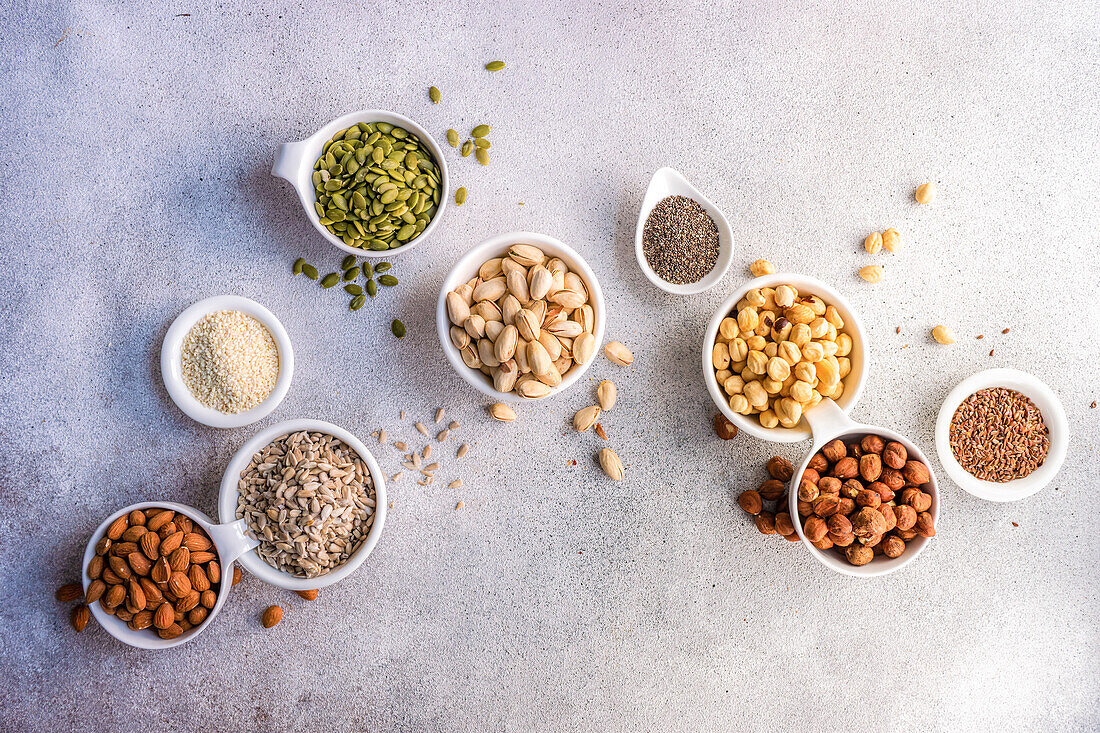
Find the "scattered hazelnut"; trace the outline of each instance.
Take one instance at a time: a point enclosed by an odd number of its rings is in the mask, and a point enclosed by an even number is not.
[[[949,327],[942,325],[936,325],[931,331],[931,335],[936,342],[942,345],[950,345],[955,343],[956,339],[953,331]]]
[[[777,533],[785,537],[795,533],[795,530],[790,514],[785,512],[780,512],[775,515],[775,529]]]
[[[738,428],[721,413],[717,413],[714,418],[714,428],[717,435],[724,440],[732,440],[738,433]]]
[[[778,480],[770,479],[762,483],[758,490],[763,500],[768,501],[774,501],[780,498],[786,487],[786,484]]]
[[[787,460],[779,456],[774,456],[767,461],[766,470],[771,477],[776,480],[786,482],[792,478],[794,469],[791,463]]]
[[[920,204],[925,205],[930,203],[935,199],[936,193],[936,185],[932,182],[926,182],[917,187],[914,194],[915,200]]]
[[[762,510],[762,499],[758,491],[752,490],[746,490],[740,494],[737,500],[739,506],[746,512],[753,515],[759,514]]]
[[[759,532],[766,535],[776,534],[775,518],[771,512],[762,511],[754,517],[754,522]]]
[[[749,267],[751,274],[755,277],[759,277],[776,273],[775,272],[775,267],[771,262],[765,259],[756,259]]]

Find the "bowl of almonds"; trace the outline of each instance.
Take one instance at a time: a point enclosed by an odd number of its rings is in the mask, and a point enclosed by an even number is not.
[[[593,271],[578,253],[553,237],[530,232],[511,232],[486,239],[463,256],[446,277],[437,304],[437,330],[444,353],[455,370],[475,389],[499,401],[537,400],[562,391],[580,379],[602,344],[605,326],[603,293]]]
[[[243,522],[215,525],[206,515],[193,508],[170,502],[146,502],[129,506],[108,517],[93,534],[84,553],[82,573],[85,600],[99,624],[120,641],[144,649],[165,649],[188,642],[206,629],[223,606],[231,586],[232,564],[240,555],[258,544],[244,535]]]

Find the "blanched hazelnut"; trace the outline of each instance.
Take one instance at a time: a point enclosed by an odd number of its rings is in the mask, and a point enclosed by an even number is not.
[[[885,447],[885,443],[881,437],[874,435],[867,435],[862,439],[861,444],[864,454],[872,453],[881,454]]]
[[[845,556],[849,563],[855,566],[860,566],[865,565],[873,560],[874,554],[872,549],[859,543],[854,543],[845,549]]]
[[[790,480],[793,475],[794,467],[788,460],[779,456],[774,456],[767,461],[766,469],[769,475],[774,479],[785,482]]]
[[[754,515],[759,514],[762,510],[762,499],[760,493],[754,490],[748,490],[741,493],[737,500],[740,507],[748,513]]]
[[[806,537],[812,542],[816,542],[821,540],[828,533],[828,529],[824,519],[819,516],[809,516],[803,524],[803,531]]]
[[[827,444],[821,449],[821,453],[831,462],[835,463],[839,461],[847,455],[847,448],[842,440],[836,439]]]
[[[905,542],[900,538],[894,535],[890,535],[883,540],[882,545],[882,550],[884,555],[890,558],[896,558],[901,556],[905,550]]]

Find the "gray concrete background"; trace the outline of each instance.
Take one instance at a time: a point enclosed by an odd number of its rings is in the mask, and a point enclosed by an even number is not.
[[[4,282],[0,298],[0,665],[0,717],[6,730],[100,729],[429,730],[1095,729],[1099,724],[1096,497],[1100,433],[1100,306],[1096,296],[1100,185],[1100,13],[1095,2],[950,2],[748,6],[659,2],[588,5],[393,2],[271,5],[230,1],[216,4],[17,3],[0,11],[0,77]],[[831,281],[857,306],[871,334],[871,375],[855,417],[897,428],[931,451],[935,412],[950,386],[986,366],[1020,366],[1049,382],[1063,399],[1073,433],[1067,464],[1051,488],[1017,505],[985,504],[944,481],[939,536],[917,563],[889,577],[862,582],[830,573],[795,545],[759,536],[733,502],[774,452],[796,459],[807,446],[716,440],[697,358],[705,321],[757,256]],[[406,440],[416,435],[396,412],[424,419],[440,404],[462,422],[472,455],[442,473],[466,480],[460,492],[400,482],[380,546],[358,573],[311,604],[248,577],[203,637],[170,653],[139,653],[93,626],[77,637],[52,590],[75,577],[87,536],[105,515],[128,503],[162,496],[214,513],[217,485],[231,454],[261,426],[300,415],[330,419],[364,436],[379,426]],[[276,144],[302,138],[336,115],[368,106],[400,110],[437,132],[493,124],[490,168],[451,155],[453,182],[471,192],[428,243],[393,261],[402,286],[351,315],[342,296],[288,275],[298,255],[327,270],[342,257],[310,228],[288,186],[268,174]],[[449,369],[434,338],[433,310],[439,284],[455,258],[485,236],[513,229],[541,230],[577,247],[593,265],[611,302],[608,335],[634,348],[634,369],[598,362],[570,394],[522,409],[515,425],[490,424],[482,400]],[[255,427],[221,432],[194,424],[166,400],[156,356],[169,321],[191,302],[219,292],[252,296],[280,316],[295,342],[298,370],[284,405]],[[664,164],[679,168],[729,214],[736,240],[735,267],[717,288],[696,298],[667,297],[645,282],[632,256],[636,210],[651,172]],[[605,481],[591,459],[599,439],[566,429],[601,377],[618,382],[621,403],[604,421],[627,467],[623,483]],[[872,260],[859,247],[865,233],[893,226],[902,232],[904,251]],[[955,327],[960,343],[944,349],[925,335],[939,321]],[[854,271],[871,260],[886,265],[884,284],[862,284]],[[936,204],[917,208],[911,191],[926,179],[939,184]],[[287,608],[281,626],[264,631],[257,617],[270,602]],[[386,327],[400,315],[410,336],[395,343]],[[481,67],[497,57],[509,67],[495,76]],[[446,95],[437,107],[426,98],[431,83]]]

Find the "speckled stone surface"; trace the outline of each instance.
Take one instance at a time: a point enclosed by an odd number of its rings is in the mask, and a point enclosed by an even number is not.
[[[1100,478],[1100,373],[1100,50],[1095,2],[872,3],[858,9],[668,3],[369,3],[227,3],[18,3],[0,10],[0,138],[4,273],[0,304],[0,728],[13,731],[262,730],[1084,730],[1100,726],[1096,493]],[[986,366],[1020,366],[1050,383],[1063,400],[1073,434],[1065,469],[1046,491],[1015,505],[980,502],[944,479],[939,535],[919,561],[890,577],[861,581],[830,573],[796,545],[758,535],[733,499],[758,481],[769,455],[798,458],[807,446],[716,440],[697,357],[706,320],[756,257],[831,281],[858,307],[872,342],[871,373],[855,418],[896,428],[931,452],[934,415],[951,385]],[[204,635],[172,652],[145,653],[120,645],[94,624],[77,637],[52,590],[77,576],[84,543],[102,517],[126,504],[159,496],[215,513],[218,482],[231,455],[262,426],[293,417],[325,417],[365,437],[380,426],[404,440],[442,404],[473,451],[440,473],[466,482],[462,490],[391,484],[392,509],[378,549],[354,576],[309,603],[248,576]],[[547,232],[575,246],[593,265],[610,300],[608,335],[634,348],[633,369],[599,361],[569,394],[522,409],[515,425],[490,423],[483,400],[450,370],[435,339],[434,298],[450,263],[484,236],[517,228]],[[450,209],[433,239],[393,262],[401,286],[351,314],[342,295],[288,274],[298,255],[328,271],[343,257],[311,229],[288,185],[268,174],[275,148],[350,110],[373,107],[405,112],[438,133],[492,124],[492,166],[449,154],[454,184],[470,189],[467,205]],[[167,324],[191,302],[221,292],[255,297],[280,316],[295,343],[298,370],[286,402],[258,426],[221,432],[194,424],[168,401],[157,356]],[[681,170],[729,214],[736,242],[735,266],[716,289],[694,298],[667,297],[643,279],[632,254],[637,208],[651,172],[666,164]],[[567,428],[601,377],[618,382],[620,403],[603,421],[627,468],[623,483],[606,481],[592,460],[600,439]],[[859,246],[866,232],[898,228],[903,251],[871,259]],[[926,335],[940,321],[954,327],[960,342],[945,349]],[[885,265],[886,282],[867,286],[854,272],[869,261]],[[926,179],[940,186],[935,204],[918,208],[911,191]],[[279,627],[264,631],[258,616],[272,602],[287,609]],[[409,325],[402,343],[387,334],[395,316]],[[379,447],[382,464],[396,471],[396,450]],[[494,57],[509,64],[495,75],[481,68]],[[429,84],[444,90],[440,106],[428,103]]]

